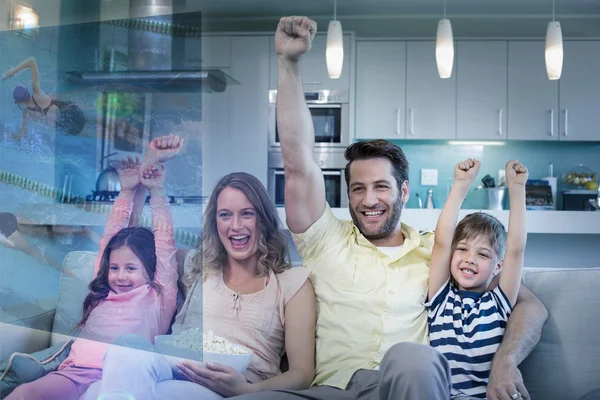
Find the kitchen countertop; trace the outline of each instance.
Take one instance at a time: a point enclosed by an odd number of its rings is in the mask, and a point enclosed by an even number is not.
[[[78,205],[72,204],[49,204],[24,204],[20,205],[18,213],[20,223],[36,225],[61,225],[84,226],[103,226],[106,222],[112,203],[90,203]],[[201,227],[202,221],[202,214],[204,206],[196,204],[171,204],[171,209],[175,226],[183,228],[192,228]],[[151,218],[150,206],[146,203],[143,213],[143,217]]]
[[[22,204],[19,209],[19,217],[27,219],[29,224],[54,225],[104,226],[112,203],[104,203],[99,205],[45,204]],[[557,234],[600,234],[600,212],[568,211],[527,211],[527,221],[528,233]],[[200,228],[202,223],[202,215],[205,205],[189,204],[176,205],[172,203],[171,207],[175,226],[179,228]],[[433,230],[436,225],[441,209],[413,209],[409,208],[402,210],[402,222],[421,230]],[[509,210],[461,210],[459,219],[472,212],[484,211],[496,217],[507,226],[509,214]],[[348,208],[333,208],[333,212],[340,219],[351,220]],[[284,207],[279,207],[278,212],[281,220],[286,229]],[[143,215],[150,218],[150,207],[146,204]]]
[[[600,234],[600,212],[584,211],[543,211],[526,211],[527,225],[527,229],[528,233],[557,234]],[[434,230],[438,220],[441,209],[415,209],[409,208],[402,210],[402,222],[421,230]],[[508,226],[509,210],[476,210],[461,210],[459,216],[459,220],[470,213],[483,211],[497,218],[507,227]],[[337,218],[350,220],[351,219],[348,209],[332,209]],[[280,215],[285,220],[283,207],[281,208]]]

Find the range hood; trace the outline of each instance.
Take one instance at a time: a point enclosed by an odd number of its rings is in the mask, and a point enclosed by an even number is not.
[[[181,71],[161,71],[157,70],[147,71],[88,72],[68,71],[67,76],[70,84],[99,86],[105,91],[135,91],[152,92],[156,91],[171,92],[192,92],[201,91],[205,93],[223,92],[228,85],[236,85],[240,83],[221,70],[214,69],[194,71],[187,70]]]
[[[226,73],[218,69],[186,68],[185,40],[197,40],[201,47],[201,19],[198,15],[194,18],[186,17],[193,23],[175,23],[183,20],[183,14],[173,14],[173,0],[129,0],[129,18],[102,22],[105,24],[127,29],[128,41],[127,54],[121,54],[124,59],[119,64],[118,70],[113,69],[113,52],[108,68],[103,65],[104,71],[70,71],[66,73],[68,81],[75,85],[90,85],[104,91],[183,92],[201,92],[208,93],[225,91],[228,85],[240,83]]]

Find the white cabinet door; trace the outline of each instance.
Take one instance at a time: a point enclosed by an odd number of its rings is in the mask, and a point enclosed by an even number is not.
[[[406,78],[406,42],[400,41],[385,41],[375,42],[366,41],[357,43],[356,120],[356,138],[366,138],[405,139],[405,100]]]
[[[341,76],[337,79],[330,79],[327,71],[326,60],[326,34],[316,34],[313,40],[311,50],[301,58],[304,91],[331,90],[350,90],[350,78],[351,64],[350,66],[352,48],[351,35],[347,34],[343,34],[344,46],[344,58],[342,72]],[[274,40],[272,37],[270,41],[271,51],[271,66],[270,83],[269,88],[274,90],[277,89],[278,70],[278,63],[274,45]]]
[[[268,120],[269,47],[272,42],[271,37],[265,36],[231,37],[231,66],[228,73],[241,84],[231,85],[222,93],[208,93],[203,96],[202,153],[203,194],[209,195],[220,177],[232,172],[246,172],[255,176],[267,187]]]
[[[407,42],[406,93],[406,139],[456,139],[456,73],[453,73],[451,78],[441,79],[438,74],[435,56],[435,42],[431,41]]]
[[[558,106],[558,81],[552,81],[547,78],[544,53],[545,41],[509,41],[508,46],[508,125],[507,136],[509,140],[558,140],[559,135],[558,118],[559,111]]]
[[[563,45],[564,51],[564,57],[562,73],[560,80],[560,96],[559,100],[561,112],[560,135],[560,140],[581,141],[600,141],[600,41],[565,41]]]
[[[456,50],[457,94],[457,139],[492,140],[506,139],[507,103],[507,41],[458,41]]]

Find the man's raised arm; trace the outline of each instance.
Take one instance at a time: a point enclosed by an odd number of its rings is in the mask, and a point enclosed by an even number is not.
[[[314,138],[314,128],[310,112],[306,104],[303,91],[300,58],[310,49],[317,27],[315,22],[305,17],[283,17],[278,25],[275,37],[275,44],[279,71],[276,109],[277,115],[277,125],[284,163],[285,179],[285,205],[287,224],[292,233],[303,233],[324,213],[326,203],[324,182],[322,172],[313,158]]]

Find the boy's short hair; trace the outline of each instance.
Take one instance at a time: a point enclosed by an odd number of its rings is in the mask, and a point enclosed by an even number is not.
[[[486,213],[479,212],[466,215],[458,224],[455,230],[452,245],[452,252],[460,241],[473,239],[481,237],[485,237],[490,240],[490,244],[500,259],[504,258],[506,247],[507,232],[502,223],[496,218]]]

